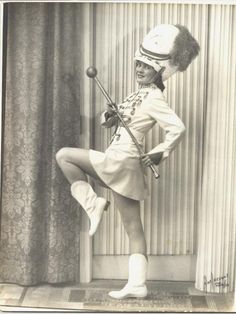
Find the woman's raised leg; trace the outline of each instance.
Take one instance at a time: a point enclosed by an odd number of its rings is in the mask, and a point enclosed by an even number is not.
[[[89,150],[77,148],[65,147],[59,150],[56,155],[56,159],[58,164],[65,176],[71,184],[76,181],[80,180],[85,181],[87,181],[87,175],[89,175],[94,178],[98,180],[100,180],[91,163],[89,157]]]
[[[87,181],[87,174],[94,178],[100,181],[98,176],[93,168],[91,163],[89,159],[89,151],[87,150],[76,148],[61,148],[56,155],[56,160],[62,171],[68,180],[71,184],[71,192],[73,197],[77,200],[87,213],[90,220],[90,226],[89,235],[93,235],[96,231],[101,220],[103,212],[109,206],[109,202],[108,202],[103,198],[98,196],[94,191],[91,186]]]

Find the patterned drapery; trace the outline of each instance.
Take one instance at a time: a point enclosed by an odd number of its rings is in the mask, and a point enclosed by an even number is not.
[[[77,278],[79,262],[79,216],[76,202],[71,198],[69,185],[56,164],[55,155],[58,149],[64,146],[78,146],[82,137],[80,121],[80,83],[81,47],[80,43],[81,15],[81,4],[17,3],[8,5],[7,30],[6,65],[6,96],[4,110],[3,173],[1,224],[0,281],[19,283],[25,285],[41,282],[58,282],[73,281]]]

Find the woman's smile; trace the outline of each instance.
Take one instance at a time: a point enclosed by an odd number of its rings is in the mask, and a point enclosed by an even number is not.
[[[157,73],[154,69],[154,68],[140,61],[136,61],[136,79],[137,83],[142,84],[148,84],[153,83],[156,79]]]

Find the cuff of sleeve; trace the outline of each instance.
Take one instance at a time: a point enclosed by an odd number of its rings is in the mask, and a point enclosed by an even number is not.
[[[114,114],[110,114],[106,111],[102,113],[101,116],[100,120],[101,126],[108,128],[109,128],[115,125],[117,120],[117,118]]]
[[[105,113],[104,111],[101,115],[100,122],[102,126],[105,122],[106,124],[106,120]]]
[[[164,151],[163,154],[161,161],[161,162],[165,160],[169,155],[169,151]]]
[[[162,157],[161,162],[165,160],[169,155],[169,151],[164,149],[164,146],[163,148],[161,144],[159,145],[147,153],[149,154],[153,154],[161,152],[163,153]]]

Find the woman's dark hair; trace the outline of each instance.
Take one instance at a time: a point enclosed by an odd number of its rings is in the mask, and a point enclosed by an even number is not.
[[[162,92],[164,91],[165,87],[163,83],[162,76],[163,71],[164,73],[165,67],[162,67],[157,74],[158,74],[156,79],[154,83]]]
[[[176,38],[174,42],[174,46],[171,52],[170,53],[171,57],[170,64],[173,65],[178,66],[178,71],[182,71],[186,70],[188,66],[192,61],[198,54],[200,50],[200,47],[198,43],[195,39],[190,33],[186,27],[178,24],[174,26],[177,27],[180,31]]]

